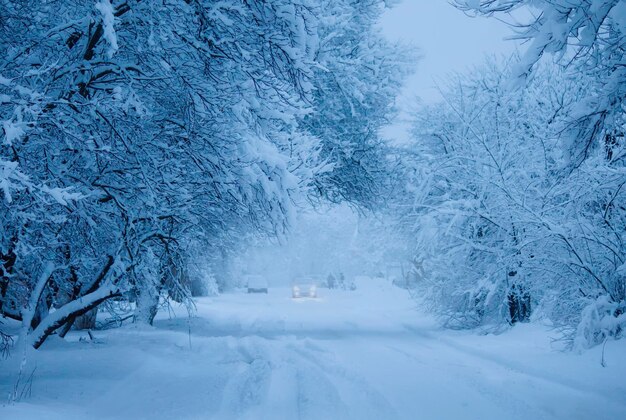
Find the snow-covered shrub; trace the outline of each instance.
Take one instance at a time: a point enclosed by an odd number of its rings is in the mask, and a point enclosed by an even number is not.
[[[616,339],[624,337],[626,333],[626,300],[619,302],[613,302],[609,296],[604,295],[591,302],[583,309],[573,337],[573,347],[578,350],[582,350],[601,343],[608,338],[611,337]]]
[[[209,263],[205,261],[201,262],[193,261],[188,264],[188,275],[190,286],[190,291],[192,296],[208,296],[210,297],[219,295],[219,289],[216,277]]]
[[[216,280],[214,275],[212,273],[208,273],[205,278],[205,283],[204,281],[205,289],[205,296],[210,296],[208,297],[217,296],[219,293],[219,288]]]

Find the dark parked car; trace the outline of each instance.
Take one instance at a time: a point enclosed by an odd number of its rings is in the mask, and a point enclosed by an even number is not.
[[[246,278],[246,285],[248,293],[268,293],[268,285],[267,281],[263,276],[259,275],[247,275]]]

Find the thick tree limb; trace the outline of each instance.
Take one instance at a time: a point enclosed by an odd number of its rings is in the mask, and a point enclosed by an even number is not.
[[[98,276],[88,289],[84,292],[81,293],[85,295],[92,293],[96,291],[110,270],[114,262],[114,257],[109,255],[106,263],[102,270]],[[69,317],[67,321],[60,334],[61,337],[65,337],[73,325],[78,315],[74,315]],[[72,300],[76,299],[78,296],[76,295],[71,297]]]
[[[97,290],[78,299],[70,302],[60,308],[54,312],[49,314],[30,335],[29,342],[35,349],[39,348],[47,338],[51,334],[60,327],[67,323],[70,318],[80,316],[86,313],[108,299],[121,296],[119,289],[116,285],[111,284],[102,287]]]

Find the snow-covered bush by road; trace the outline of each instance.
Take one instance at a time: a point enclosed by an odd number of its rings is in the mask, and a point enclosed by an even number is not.
[[[593,346],[604,342],[610,338],[618,339],[623,338],[626,333],[626,300],[618,302],[612,301],[610,297],[606,295],[602,295],[594,301],[589,302],[587,306],[582,310],[581,318],[576,330],[573,344],[576,349],[583,350]]]

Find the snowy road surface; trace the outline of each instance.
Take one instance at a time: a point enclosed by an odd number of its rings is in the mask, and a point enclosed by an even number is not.
[[[339,292],[322,289],[318,300],[291,300],[288,288],[273,288],[268,295],[229,294],[197,301],[197,317],[188,321],[182,308],[174,314],[161,313],[153,328],[132,326],[95,333],[96,342],[78,342],[81,333],[75,333],[68,341],[52,340],[28,363],[31,370],[36,365],[31,396],[20,403],[0,406],[0,419],[403,419],[626,419],[626,343],[609,341],[605,351],[607,368],[600,367],[601,347],[580,355],[552,350],[549,334],[540,326],[523,325],[496,337],[440,330],[419,310],[405,292],[382,283],[362,283],[356,292]],[[6,396],[14,386],[16,358],[1,362],[0,391]]]

